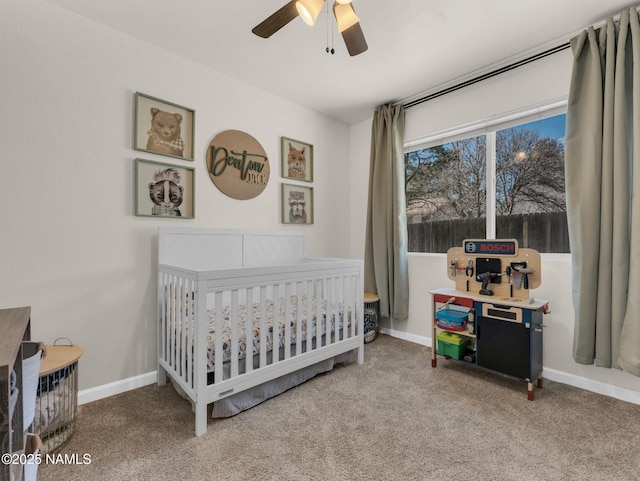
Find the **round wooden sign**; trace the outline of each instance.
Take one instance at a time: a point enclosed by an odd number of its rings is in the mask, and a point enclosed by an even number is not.
[[[232,198],[242,200],[251,199],[263,192],[269,181],[270,171],[268,158],[265,151],[259,142],[253,137],[245,132],[234,130],[227,130],[216,135],[209,145],[207,156],[207,165],[209,174],[212,181],[223,193]]]

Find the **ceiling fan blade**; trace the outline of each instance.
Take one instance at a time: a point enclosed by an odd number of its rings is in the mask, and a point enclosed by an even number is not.
[[[359,23],[359,19],[351,2],[335,1],[333,8],[334,15],[338,25],[338,29],[344,40],[348,51],[351,56],[357,55],[367,50],[368,48],[364,35]]]
[[[292,0],[262,22],[252,29],[253,33],[263,38],[268,38],[286,25],[299,15],[296,6],[296,0]]]
[[[360,54],[364,52],[368,49],[368,46],[361,28],[359,22],[357,22],[352,26],[348,28],[341,33],[350,56],[355,56]]]

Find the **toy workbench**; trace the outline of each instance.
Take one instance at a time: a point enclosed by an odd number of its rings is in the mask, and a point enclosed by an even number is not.
[[[484,240],[464,240],[462,247],[451,247],[447,253],[447,275],[456,287],[432,290],[432,367],[437,367],[437,355],[496,371],[528,382],[528,399],[533,400],[534,379],[538,388],[542,388],[542,339],[543,317],[548,311],[548,301],[530,298],[530,290],[539,287],[542,279],[540,254],[534,249],[520,249],[516,239]]]

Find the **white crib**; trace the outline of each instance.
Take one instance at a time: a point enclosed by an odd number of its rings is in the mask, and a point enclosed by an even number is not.
[[[175,386],[188,397],[195,407],[195,433],[199,436],[207,431],[207,405],[224,398],[285,376],[355,350],[358,363],[364,363],[363,310],[363,263],[359,260],[312,258],[307,256],[305,235],[294,232],[266,232],[187,228],[160,228],[158,239],[158,384],[164,384],[168,374]]]

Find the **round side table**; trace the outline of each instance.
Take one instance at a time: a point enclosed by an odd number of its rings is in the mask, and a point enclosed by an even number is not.
[[[36,417],[32,426],[33,432],[39,435],[42,440],[45,453],[54,453],[69,441],[74,431],[77,412],[78,378],[78,360],[82,355],[84,351],[79,345],[46,345],[47,356],[42,360],[39,373],[40,377],[36,405]]]

